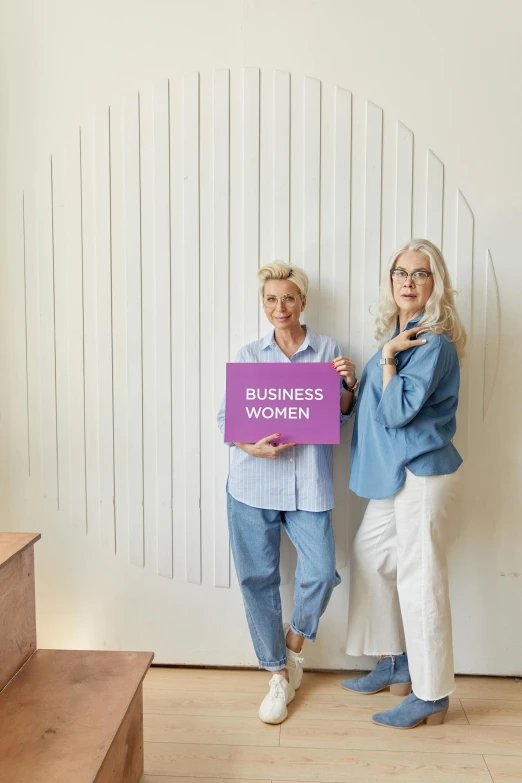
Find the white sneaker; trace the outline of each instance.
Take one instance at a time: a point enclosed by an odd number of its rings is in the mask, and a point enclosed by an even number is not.
[[[286,667],[289,673],[289,679],[295,691],[300,687],[303,675],[304,658],[301,653],[296,653],[287,647],[286,648],[286,654],[287,662]],[[286,641],[286,636],[290,627],[290,623],[284,623],[283,628],[285,639]]]
[[[278,724],[284,721],[288,715],[287,706],[295,697],[295,691],[292,685],[282,675],[275,673],[271,679],[269,685],[269,692],[265,697],[262,702],[259,709],[259,717],[263,722],[271,724]]]

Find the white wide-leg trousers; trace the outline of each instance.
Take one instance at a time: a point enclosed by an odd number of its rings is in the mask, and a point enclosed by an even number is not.
[[[407,471],[405,485],[397,494],[384,500],[370,500],[360,528],[355,538],[352,552],[347,652],[350,656],[396,654],[407,651],[413,691],[418,698],[431,701],[445,697],[455,690],[454,676],[451,615],[445,549],[445,511],[454,486],[455,474],[418,477]]]

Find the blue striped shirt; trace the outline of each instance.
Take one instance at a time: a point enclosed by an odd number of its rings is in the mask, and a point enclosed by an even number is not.
[[[313,511],[327,511],[334,507],[334,495],[332,475],[333,445],[298,445],[282,452],[275,460],[252,456],[234,446],[227,488],[228,492],[238,501],[254,507],[284,511],[296,510]],[[305,340],[290,360],[276,344],[273,329],[268,335],[241,348],[236,356],[236,362],[282,362],[329,362],[343,354],[343,350],[333,338],[317,334],[307,327]],[[223,400],[217,417],[220,430],[224,433],[225,411],[225,400]],[[341,415],[341,422],[350,417]]]

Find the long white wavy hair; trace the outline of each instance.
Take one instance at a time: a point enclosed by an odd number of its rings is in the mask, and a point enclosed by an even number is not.
[[[456,309],[455,300],[455,292],[452,287],[446,263],[439,248],[426,239],[412,239],[393,254],[382,281],[374,334],[380,348],[393,337],[397,324],[397,318],[400,312],[393,295],[393,284],[390,274],[402,253],[413,251],[421,253],[429,260],[434,282],[433,291],[425,306],[424,314],[418,326],[438,334],[444,334],[455,346],[460,361],[463,357],[467,338],[465,330]]]

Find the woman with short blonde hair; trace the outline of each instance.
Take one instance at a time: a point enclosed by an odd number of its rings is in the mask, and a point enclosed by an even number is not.
[[[380,656],[376,668],[364,678],[343,681],[343,687],[359,694],[373,694],[386,688],[408,697],[398,706],[373,716],[374,722],[384,726],[411,728],[422,722],[442,723],[448,708],[448,696],[454,689],[451,617],[444,540],[444,519],[456,472],[462,460],[451,440],[455,434],[460,374],[459,367],[466,343],[465,331],[457,313],[448,271],[440,250],[426,239],[413,239],[394,254],[384,276],[375,330],[379,351],[368,362],[362,374],[352,444],[350,489],[370,501],[353,544],[347,654]]]
[[[266,723],[279,724],[287,717],[287,708],[301,684],[304,660],[302,650],[305,640],[315,641],[320,618],[340,577],[335,568],[335,549],[330,512],[334,505],[331,445],[280,443],[278,433],[268,434],[257,443],[234,443],[227,489],[228,522],[234,562],[245,606],[247,619],[259,666],[272,673],[268,691],[259,708],[259,717]],[[315,333],[299,320],[307,304],[308,279],[304,269],[274,261],[258,271],[259,290],[265,314],[273,328],[266,336],[241,348],[236,357],[237,362],[301,363],[330,362],[339,375],[341,422],[352,408],[357,385],[354,362],[342,355],[342,349],[333,338]],[[297,564],[292,617],[283,623],[279,589],[280,581],[279,569],[281,526],[285,529],[297,552]],[[218,414],[218,426],[223,432],[226,412],[224,402]]]

